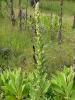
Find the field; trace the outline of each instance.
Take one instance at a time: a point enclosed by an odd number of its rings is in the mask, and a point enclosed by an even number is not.
[[[69,99],[69,98],[63,96],[63,94],[61,91],[58,94],[57,90],[58,91],[56,87],[56,94],[54,95],[62,94],[62,95],[61,99],[58,97],[54,97],[56,98],[49,97],[49,99],[44,99],[45,98],[40,96],[40,98],[44,98],[42,99],[40,99],[37,96],[36,94],[40,95],[40,92],[35,92],[34,89],[36,87],[38,87],[38,81],[41,80],[41,74],[38,75],[38,73],[39,72],[33,73],[33,71],[34,70],[36,69],[36,65],[33,57],[35,52],[34,51],[33,45],[35,44],[35,38],[36,34],[32,28],[32,27],[34,23],[32,23],[33,18],[33,16],[31,20],[30,17],[34,15],[34,8],[31,7],[29,3],[27,11],[28,15],[27,22],[26,21],[22,24],[24,25],[22,30],[21,31],[19,25],[20,21],[18,15],[19,9],[17,0],[14,0],[14,10],[16,17],[16,22],[14,26],[13,26],[11,21],[10,16],[9,10],[5,2],[3,0],[2,7],[2,12],[0,12],[0,71],[6,71],[4,75],[8,76],[9,79],[12,79],[12,81],[9,81],[9,84],[13,83],[16,88],[17,84],[18,83],[14,83],[13,80],[17,81],[17,78],[20,83],[18,84],[20,88],[20,86],[22,83],[20,82],[20,78],[24,78],[25,82],[24,80],[26,86],[22,87],[22,89],[25,87],[26,91],[30,88],[30,90],[32,86],[32,92],[29,92],[32,94],[26,94],[29,93],[24,91],[26,98],[30,95],[36,95],[36,98],[38,98],[38,99],[32,98],[33,99],[23,99],[16,97],[18,99],[12,99],[7,97],[7,99],[1,99],[1,100],[74,100],[74,97],[73,99]],[[66,84],[69,84],[71,79],[73,82],[73,76],[75,73],[70,70],[64,69],[64,65],[65,66],[67,66],[69,68],[74,65],[75,55],[75,28],[73,28],[73,22],[75,11],[75,1],[64,1],[63,9],[62,34],[62,42],[60,45],[58,42],[59,27],[60,9],[60,2],[55,0],[54,1],[46,0],[41,0],[40,3],[40,11],[39,9],[40,17],[40,30],[41,32],[42,40],[41,40],[44,45],[43,47],[45,59],[46,59],[45,63],[48,76],[47,75],[48,79],[50,79],[49,75],[52,76],[52,73],[56,73],[57,70],[61,70],[63,69],[65,70],[62,72],[58,72],[57,79],[55,77],[53,80],[53,77],[51,82],[57,81],[59,82],[56,84],[52,84],[53,87],[54,85],[60,88],[61,87],[63,86],[65,90],[61,89],[61,90],[65,91],[67,91],[68,88]],[[51,15],[51,13],[52,13],[54,17],[53,18],[54,23],[52,24],[53,26],[53,40],[51,40],[50,20]],[[27,76],[20,75],[20,70],[17,71],[16,68],[21,68],[22,70]],[[25,9],[27,5],[27,1],[26,3],[24,0],[22,0],[22,8]],[[72,77],[69,76],[70,77],[69,82],[66,81],[64,86],[62,80],[63,82],[68,77],[68,74],[72,75]],[[17,86],[18,95],[20,95],[20,91],[18,87]],[[47,80],[43,80],[40,82],[42,85],[42,82],[47,82]],[[49,84],[46,83],[47,85],[46,89],[49,89]],[[72,83],[73,87],[75,87],[75,83]],[[48,93],[48,91],[52,93],[55,93],[48,90],[46,93]],[[47,94],[47,96],[50,95],[50,96],[54,94]],[[35,48],[40,48],[37,45]],[[26,83],[30,81],[31,83],[26,84]],[[12,70],[8,72],[6,69],[10,70]],[[33,75],[34,74],[35,74],[34,78],[33,80]],[[37,52],[41,50],[39,49],[39,50],[37,49]],[[38,89],[38,91],[41,91],[41,89]],[[37,57],[39,61],[39,59],[41,58]],[[57,84],[62,85],[60,86],[57,85]],[[65,95],[67,95],[66,92],[64,94]],[[3,94],[0,94],[0,98],[1,96]],[[9,77],[13,77],[14,78],[9,78]],[[17,95],[17,92],[14,94]],[[64,99],[62,99],[62,97],[64,97]],[[41,86],[40,86],[40,87],[44,88]],[[15,91],[14,88],[13,91]],[[58,81],[61,80],[60,82]],[[30,86],[29,88],[27,87]],[[16,78],[15,76],[16,74]],[[36,80],[35,78],[36,76]]]
[[[32,69],[33,63],[33,54],[32,45],[33,47],[32,39],[33,39],[31,31],[27,30],[23,30],[22,32],[19,31],[19,27],[18,22],[16,22],[16,26],[12,27],[11,23],[9,19],[9,18],[4,16],[4,18],[0,18],[0,47],[4,49],[8,48],[11,49],[12,53],[12,55],[11,59],[8,59],[8,61],[3,61],[1,60],[0,62],[2,67],[3,66],[15,66],[13,67],[18,66],[16,67],[22,66],[29,70]],[[63,27],[64,27],[62,35],[63,35],[63,41],[61,47],[61,49],[59,45],[58,44],[58,40],[56,35],[56,37],[56,38],[52,44],[51,43],[49,28],[48,29],[47,31],[42,34],[44,34],[43,36],[45,44],[46,45],[45,52],[47,60],[49,66],[47,67],[51,68],[51,66],[57,67],[61,68],[60,67],[65,65],[70,66],[72,65],[73,59],[75,55],[75,36],[74,32],[75,34],[75,29],[72,29],[73,20],[73,16],[75,5],[73,2],[69,2],[65,1],[64,4],[64,10],[63,23]],[[41,2],[40,9],[43,16],[48,16],[47,22],[48,22],[50,14],[50,10],[51,11],[49,0],[48,2],[44,1],[45,2]],[[53,8],[53,10],[52,8],[53,13],[58,13],[58,10],[60,14],[59,6],[60,8],[59,3],[58,1],[54,1],[52,4]],[[20,63],[22,62],[20,60],[25,58],[26,61],[24,61],[25,65],[21,65]],[[7,16],[7,14],[6,9],[3,14]],[[17,8],[15,6],[15,12],[17,12]],[[50,26],[48,26],[46,24],[45,28]],[[54,33],[57,35],[58,33]],[[47,23],[48,25],[50,24],[48,23]],[[33,9],[32,12],[33,14]],[[67,6],[68,5],[70,6]],[[4,10],[4,7],[3,8]]]

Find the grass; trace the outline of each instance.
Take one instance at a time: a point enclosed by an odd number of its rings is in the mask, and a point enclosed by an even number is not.
[[[18,25],[17,25],[14,27],[12,27],[12,26],[9,19],[7,18],[3,18],[5,19],[1,19],[0,28],[0,48],[7,48],[11,49],[13,53],[15,56],[13,56],[13,58],[11,59],[12,61],[14,57],[16,62],[13,62],[14,65],[20,67],[19,62],[19,58],[20,60],[25,56],[26,60],[25,63],[26,61],[26,66],[23,67],[29,66],[29,67],[33,65],[31,63],[32,59],[32,55],[33,51],[32,50],[32,46],[30,34],[29,32],[25,31],[20,32],[19,29]],[[20,56],[24,56],[22,57],[20,59]],[[14,64],[15,63],[17,64]]]
[[[73,57],[75,56],[75,30],[73,29],[72,28],[72,24],[73,18],[72,16],[75,8],[75,4],[73,2],[69,2],[65,1],[64,4],[64,13],[63,22],[64,30],[62,34],[63,34],[63,42],[61,46],[58,45],[57,37],[58,33],[54,33],[56,34],[56,38],[54,42],[53,43],[50,41],[50,37],[49,22],[50,10],[51,10],[50,6],[50,2],[48,0],[47,2],[44,0],[45,1],[41,2],[41,6],[40,7],[42,11],[42,15],[43,13],[45,17],[47,14],[48,18],[46,22],[46,20],[43,20],[45,25],[45,28],[49,28],[48,29],[46,32],[42,33],[43,42],[45,43],[44,49],[45,51],[45,55],[47,60],[48,72],[54,71],[54,69],[63,67],[65,65],[69,66],[72,65],[73,61]],[[29,30],[27,30],[19,31],[18,23],[17,22],[16,26],[12,27],[11,23],[8,17],[3,17],[5,18],[0,18],[0,47],[3,48],[10,48],[12,52],[11,57],[11,59],[8,59],[8,63],[9,64],[5,63],[5,66],[18,67],[22,67],[26,70],[32,70],[33,68],[33,52],[32,47],[33,43],[31,42],[32,38],[32,32]],[[53,13],[59,13],[59,2],[57,1],[55,1],[52,3],[53,7],[52,9]],[[1,57],[0,62],[0,63],[4,65],[4,59],[2,62]],[[16,6],[15,8],[15,12],[17,10]]]
[[[55,13],[60,14],[60,2],[58,1],[54,1],[46,0],[48,1],[44,0],[42,1],[44,2],[41,1],[40,7],[42,11],[46,12],[50,12],[51,10]],[[67,15],[73,15],[75,12],[75,2],[71,1],[64,1],[64,7],[63,5],[64,14]]]

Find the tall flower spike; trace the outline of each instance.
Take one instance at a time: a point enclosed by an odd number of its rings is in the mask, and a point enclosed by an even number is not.
[[[42,57],[41,52],[42,52],[41,47],[41,43],[40,39],[41,41],[41,36],[39,26],[39,15],[40,17],[39,12],[39,2],[37,2],[37,4],[35,6],[35,14],[34,12],[35,16],[34,14],[35,18],[35,22],[36,34],[36,56],[37,64],[37,68],[40,68],[42,64],[42,60],[41,62]]]
[[[35,19],[36,29],[36,33],[37,35],[40,34],[39,29],[39,3],[38,1],[35,7]]]
[[[36,56],[36,60],[37,64],[36,62],[37,65],[36,66],[38,70],[39,73],[41,74],[45,73],[43,72],[47,70],[44,69],[46,69],[45,62],[46,60],[44,55],[43,44],[44,46],[42,39],[42,35],[40,31],[40,19],[39,6],[39,2],[37,2],[37,4],[35,6],[35,14],[34,12],[35,16],[34,15],[35,23],[35,28],[36,32],[35,43],[35,48]]]

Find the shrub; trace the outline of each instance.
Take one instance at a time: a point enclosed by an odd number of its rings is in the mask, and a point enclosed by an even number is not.
[[[23,72],[21,72],[21,69],[14,70],[12,71],[8,70],[3,72],[3,73],[0,74],[0,96],[1,100],[26,100],[24,99],[29,100],[74,100],[75,98],[74,77],[75,74],[73,70],[71,69],[73,68],[64,68],[64,70],[60,72],[58,70],[56,74],[52,75],[52,76],[51,80],[46,78],[47,74],[41,75],[43,74],[39,74],[37,69],[30,73],[26,74]]]
[[[0,75],[2,85],[1,86],[1,90],[4,92],[0,93],[4,95],[1,97],[5,100],[17,100],[15,99],[19,100],[22,100],[26,98],[28,98],[29,91],[29,87],[28,86],[27,87],[28,83],[26,83],[26,81],[24,77],[25,77],[24,74],[25,73],[21,73],[21,69],[18,70],[10,71],[9,70],[5,71],[2,73],[1,72],[1,77]]]
[[[55,95],[54,99],[55,97],[55,100],[74,100],[75,98],[75,90],[73,89],[74,77],[75,74],[72,68],[63,68],[65,69],[61,72],[58,71],[55,76],[54,74],[52,77],[51,84],[52,82],[51,86],[52,84],[52,89]]]

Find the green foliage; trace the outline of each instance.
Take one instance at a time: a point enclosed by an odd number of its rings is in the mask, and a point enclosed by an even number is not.
[[[42,0],[44,1],[41,0],[40,7],[40,9],[44,12],[48,12],[46,13],[50,12],[49,13],[52,11],[53,13],[60,14],[60,0]],[[70,15],[74,14],[75,10],[74,12],[75,6],[75,2],[74,2],[71,0],[65,0],[64,3],[63,9],[64,11],[65,16],[66,15]]]
[[[45,95],[48,90],[48,89],[50,86],[50,82],[46,77],[47,75],[46,74],[42,75],[41,76],[38,72],[38,70],[35,70],[32,74],[31,72],[28,78],[30,81],[30,90],[29,94],[30,96],[30,100],[46,100],[47,98]]]
[[[54,96],[55,100],[74,100],[75,98],[75,94],[74,96],[75,93],[75,89],[74,91],[73,86],[75,74],[72,68],[67,68],[65,67],[63,71],[64,72],[59,72],[58,70],[57,74],[52,76],[51,84],[52,82],[51,86],[52,85],[53,92],[54,90],[55,98]]]
[[[45,62],[44,51],[45,49],[47,55],[45,56],[49,57],[48,60],[50,59],[49,64],[47,63],[50,72],[51,71],[56,69],[53,67],[59,67],[63,66],[68,62],[70,67],[70,64],[72,64],[72,61],[74,54],[72,49],[74,44],[72,43],[75,39],[74,40],[72,36],[75,34],[72,34],[71,38],[68,34],[73,32],[70,30],[69,30],[71,26],[66,29],[66,27],[68,23],[63,25],[63,31],[65,31],[64,35],[63,33],[64,39],[63,41],[69,37],[69,38],[66,42],[62,44],[61,49],[56,43],[54,44],[45,44],[47,43],[50,41],[50,15],[46,16],[46,15],[43,16],[42,14],[41,17],[39,11],[39,7],[37,4],[35,10],[35,15],[33,19],[35,22],[36,33],[35,42],[36,55],[37,63],[36,69],[32,72],[27,73],[27,75],[19,69],[11,71],[12,70],[7,70],[0,73],[0,99],[5,100],[48,100],[74,100],[75,98],[74,93],[75,95],[75,89],[73,89],[74,85],[74,73],[72,69],[65,68],[63,71],[59,72],[59,71],[54,75],[52,75],[51,81],[49,78],[46,72],[47,68],[44,70],[44,65],[43,65]],[[24,68],[32,65],[32,50],[31,46],[32,46],[30,34],[32,35],[29,29],[24,31],[27,31],[25,32],[20,32],[16,29],[18,29],[17,24],[13,28],[10,24],[9,26],[9,19],[7,18],[3,19],[0,19],[1,23],[0,24],[1,29],[0,30],[0,36],[2,37],[0,40],[0,46],[3,47],[11,48],[12,52],[11,54],[10,50],[6,55],[5,53],[5,49],[2,50],[4,51],[1,51],[0,60],[0,64],[1,62],[9,67],[10,65],[14,67],[14,66],[19,65],[23,66]],[[54,37],[56,37],[59,30],[59,18],[57,15],[53,15],[52,22],[52,26],[54,33]],[[46,0],[49,2],[47,2],[43,0],[43,3],[46,5],[39,6],[42,8],[40,9],[51,10],[50,6],[51,8],[50,0]],[[56,13],[56,12],[59,13],[59,3],[55,1],[53,4],[53,6],[52,11]],[[28,65],[25,66],[23,63],[24,59],[26,59],[26,57],[28,61]],[[28,20],[28,25],[32,26],[31,25],[31,20]],[[5,63],[5,59],[7,59],[11,62],[10,63],[9,65],[8,61]],[[43,29],[41,29],[45,32],[40,32],[41,28],[42,25],[43,27]],[[43,46],[42,42],[44,42],[45,43],[44,49],[43,51]],[[23,1],[23,7],[26,2],[27,1]],[[72,14],[74,10],[74,8],[72,8],[72,12],[69,14]],[[65,4],[65,7],[67,7],[67,1]],[[17,9],[15,9],[16,14],[17,13]],[[68,8],[67,13],[70,12]],[[12,59],[12,62],[10,61],[11,59],[9,58],[13,58]],[[13,53],[13,57],[12,57],[12,53]],[[72,2],[72,5],[74,6]],[[67,31],[68,35],[66,33]],[[67,37],[64,36],[67,35]],[[29,70],[31,69],[29,68],[28,68]],[[16,7],[16,2],[15,5]],[[45,29],[46,31],[43,30]]]
[[[75,72],[71,69],[73,68],[67,68],[65,67],[62,72],[57,71],[57,73],[53,75],[52,75],[51,79],[47,79],[47,74],[42,75],[41,73],[41,75],[39,74],[37,69],[30,73],[26,74],[19,69],[13,70],[14,71],[7,70],[0,74],[0,98],[3,100],[26,100],[24,99],[29,100],[74,100],[75,98],[75,89],[73,85],[75,85],[74,82]]]
[[[59,16],[55,15],[53,15],[52,18],[52,27],[54,30],[59,29]]]
[[[46,79],[46,75],[42,77],[40,76],[39,75],[36,69],[34,72],[33,72],[26,75],[22,72],[21,71],[19,68],[18,70],[14,70],[14,71],[7,70],[0,74],[0,84],[1,82],[0,87],[1,92],[0,95],[2,99],[3,100],[11,100],[9,99],[14,100],[12,99],[17,100],[15,99],[20,100],[25,100],[23,99],[30,100],[39,100],[37,99],[41,100],[44,99],[42,100],[46,100],[46,99],[45,95],[50,85],[49,81]]]
[[[1,89],[3,92],[3,97],[1,97],[5,99],[3,100],[11,100],[9,99],[14,100],[12,99],[17,100],[15,99],[19,100],[23,100],[23,99],[28,97],[29,92],[29,88],[27,83],[26,82],[25,78],[23,77],[25,77],[24,74],[25,73],[21,73],[21,69],[13,71],[8,70],[10,71],[7,70],[2,73],[1,74],[0,76],[2,84],[1,85]]]
[[[17,17],[18,13],[18,0],[14,0],[14,7],[16,18],[16,24],[13,28],[12,26],[8,16],[9,15],[9,11],[7,11],[7,8],[6,3],[2,2],[2,12],[3,16],[5,16],[4,18],[0,18],[0,37],[3,37],[1,38],[0,39],[0,48],[10,48],[12,52],[11,57],[11,59],[5,60],[0,56],[0,67],[5,67],[5,68],[10,66],[11,69],[11,65],[13,68],[17,66],[19,67],[22,66],[26,69],[31,70],[33,70],[33,62],[32,55],[33,57],[32,44],[32,34],[31,30],[28,30],[31,28],[31,24],[29,24],[30,20],[29,22],[29,16],[32,15],[33,11],[33,9],[29,8],[28,9],[28,25],[30,25],[28,29],[21,32],[18,29],[18,21]],[[63,39],[62,50],[59,49],[59,47],[56,42],[57,42],[57,34],[59,33],[55,31],[58,30],[58,26],[56,29],[53,34],[54,34],[55,42],[53,44],[49,44],[50,40],[50,35],[51,37],[50,30],[50,12],[51,4],[50,0],[41,0],[41,6],[40,6],[45,12],[46,7],[49,8],[48,13],[43,13],[43,12],[39,15],[41,15],[40,21],[41,20],[40,24],[41,22],[40,28],[42,25],[42,32],[41,32],[43,43],[45,44],[44,48],[45,50],[44,55],[45,53],[48,63],[46,64],[50,66],[48,67],[49,71],[55,70],[56,67],[57,69],[59,65],[60,67],[66,65],[70,66],[72,63],[73,58],[75,54],[74,49],[74,45],[75,41],[74,36],[75,38],[75,30],[73,30],[71,29],[72,23],[73,18],[71,16],[67,15],[69,16],[64,15],[66,14],[66,12],[69,14],[74,12],[75,7],[75,3],[71,2],[68,2],[64,1],[64,6],[65,6],[64,10],[63,23]],[[53,17],[57,16],[58,17],[54,12],[58,12],[59,10],[59,2],[55,0],[54,2],[53,0],[53,6],[52,10],[54,15],[53,16]],[[21,57],[23,54],[26,58],[26,66],[25,64],[21,65]],[[22,0],[22,7],[25,8],[27,7],[25,5],[27,0]],[[52,19],[56,20],[55,18]],[[6,14],[3,13],[7,12],[6,13]],[[33,34],[35,35],[34,32]],[[43,9],[42,7],[43,5]]]
[[[46,98],[45,95],[50,85],[49,81],[46,79],[46,75],[47,77],[46,73],[43,73],[44,69],[43,63],[44,65],[43,59],[44,61],[42,51],[43,47],[41,37],[40,29],[39,24],[40,24],[39,19],[40,19],[39,12],[39,3],[37,3],[35,7],[35,14],[34,18],[35,22],[36,33],[35,42],[36,58],[37,62],[36,66],[36,70],[29,76],[32,76],[32,79],[30,83],[30,96],[31,100],[47,100],[47,96]]]

